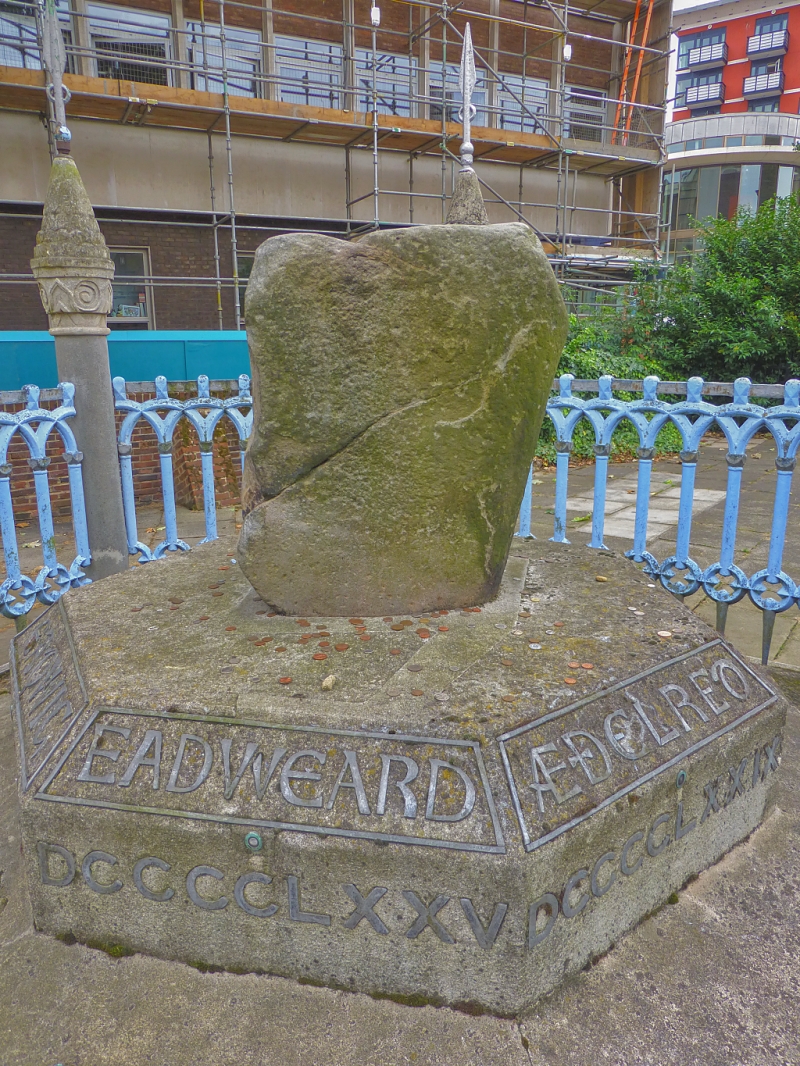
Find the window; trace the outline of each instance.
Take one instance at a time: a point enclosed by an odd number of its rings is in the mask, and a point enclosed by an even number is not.
[[[92,44],[97,53],[96,70],[98,77],[133,82],[168,85],[169,38],[171,22],[169,17],[132,9],[90,3],[88,7],[89,25]]]
[[[226,45],[225,50],[228,90],[229,95],[255,97],[259,95],[257,78],[261,65],[261,38],[259,33],[253,31],[225,28]],[[223,93],[222,56],[219,24],[205,23],[205,36],[200,22],[187,22],[189,61],[193,66],[193,86],[196,90]]]
[[[710,149],[723,147],[724,138],[720,136],[710,137],[705,138],[705,148]]]
[[[677,176],[679,180],[676,229],[683,230],[694,228],[692,221],[697,215],[697,201],[698,179],[699,172],[696,167],[679,172]]]
[[[689,64],[689,52],[695,49],[725,43],[726,35],[726,29],[723,27],[718,29],[694,34],[679,38],[677,69],[685,69]]]
[[[768,75],[768,74],[779,73],[782,69],[782,57],[778,57],[751,63],[751,76]]]
[[[497,85],[497,125],[503,129],[530,132],[542,132],[542,123],[548,111],[549,84],[545,79],[523,78],[522,76],[502,73],[502,82]]]
[[[447,121],[458,122],[463,97],[458,88],[459,66],[447,65],[444,83],[444,100]],[[430,74],[430,119],[441,120],[443,91],[441,66],[434,66]],[[476,84],[472,94],[472,102],[476,109],[476,114],[473,119],[474,125],[487,125],[487,116],[485,111],[486,95],[486,80],[482,70],[478,68]]]
[[[579,87],[568,87],[565,95],[564,112],[564,136],[582,140],[601,142],[603,138],[603,128],[605,121],[606,96],[602,91]]]
[[[756,112],[767,113],[778,112],[779,108],[779,97],[763,100],[753,100],[749,101],[748,108],[749,112]]]
[[[743,138],[740,136],[727,136],[725,142],[727,147],[738,147],[742,146],[743,142]]]
[[[26,69],[42,69],[37,29],[35,4],[11,1],[0,3],[0,65]],[[69,0],[55,0],[65,45],[70,48],[72,41]],[[68,53],[66,72],[74,73],[74,60],[72,55]]]
[[[765,16],[756,20],[755,29],[755,35],[759,36],[771,33],[778,33],[787,29],[788,25],[788,12],[782,14]]]
[[[672,154],[685,151],[685,142],[675,142],[666,146],[666,150],[668,154]]]
[[[134,329],[155,329],[152,289],[150,282],[149,257],[149,249],[139,249],[109,249],[115,268],[115,275],[112,287],[113,293],[112,308],[109,318],[109,326],[113,328]]]
[[[412,117],[412,83],[416,70],[416,63],[407,56],[390,54],[378,53],[376,59],[377,107],[378,114]],[[373,87],[372,52],[366,49],[356,49],[355,60],[355,76],[358,89],[358,110],[371,112],[373,105],[372,95]]]
[[[340,95],[342,84],[342,71],[343,51],[341,46],[322,41],[276,36],[275,41],[276,66],[279,79],[280,99],[284,102],[334,108],[340,107]]]
[[[686,106],[686,90],[691,87],[716,84],[720,83],[722,78],[720,70],[681,75],[677,78],[675,104],[675,108],[681,108]]]

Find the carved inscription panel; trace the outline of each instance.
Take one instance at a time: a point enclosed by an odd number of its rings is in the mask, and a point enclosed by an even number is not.
[[[538,718],[498,737],[499,744],[526,848],[529,852],[543,845],[749,719],[777,698],[760,678],[720,641],[716,641],[574,704]]]
[[[38,793],[38,799],[155,814],[455,849],[501,853],[505,850],[478,743],[414,736],[277,726],[189,715],[163,716],[115,708],[100,710],[86,725]]]
[[[26,791],[58,744],[77,719],[86,702],[84,687],[75,659],[68,628],[60,605],[56,605],[25,629],[14,641],[12,659],[17,723],[21,753],[22,787]]]

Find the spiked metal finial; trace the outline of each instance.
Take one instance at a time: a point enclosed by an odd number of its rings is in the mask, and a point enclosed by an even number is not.
[[[470,24],[467,22],[463,42],[462,55],[459,76],[459,88],[462,95],[462,104],[460,115],[463,125],[463,131],[460,155],[462,167],[462,171],[472,170],[473,156],[473,145],[471,141],[471,122],[476,113],[476,109],[472,102],[472,96],[477,80]]]

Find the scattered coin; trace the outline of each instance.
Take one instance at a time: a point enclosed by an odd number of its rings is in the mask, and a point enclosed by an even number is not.
[[[313,655],[313,659],[320,661],[327,659],[327,653],[318,652]]]
[[[576,679],[571,677],[566,677],[565,679],[564,677],[564,682],[569,685],[573,685],[576,684]]]
[[[173,605],[168,609],[171,611],[176,611],[180,609],[178,605]]]
[[[362,641],[367,641],[371,640],[371,636],[369,634],[363,633],[358,637]]]
[[[198,621],[204,621],[209,620],[210,616],[200,616],[198,619]]]
[[[230,567],[228,566],[221,566],[217,568],[221,571],[226,571],[230,569]]]
[[[407,666],[407,669],[411,672],[421,672],[423,668],[420,664],[416,664],[412,663]]]
[[[501,660],[501,664],[505,666],[512,666],[513,664],[513,660],[505,658]]]
[[[277,652],[284,652],[288,649],[284,646],[279,646],[275,648],[276,653]]]
[[[428,639],[431,635],[430,631],[424,628],[420,628],[416,630],[417,635],[422,639]]]
[[[298,620],[297,620],[296,624],[302,627],[307,627],[311,625],[311,624],[308,620],[304,619],[300,619]]]
[[[663,630],[657,632],[657,635],[662,638],[669,638],[673,635],[671,631]]]
[[[224,628],[226,632],[231,632],[236,631],[237,627],[235,626],[229,626]]]
[[[399,697],[402,693],[401,689],[394,688],[387,690],[387,696],[394,698]]]
[[[604,576],[600,575],[596,575],[595,579],[597,582],[604,583],[608,581],[608,578]]]
[[[447,626],[439,626],[438,629],[439,632],[447,632],[449,631],[449,627]]]
[[[440,702],[445,702],[449,700],[449,694],[445,692],[441,692],[439,693],[435,693],[434,696],[435,699]]]
[[[220,591],[214,591],[216,592],[212,592],[212,597],[221,597],[225,594],[224,593]]]
[[[220,673],[229,674],[233,672],[233,667],[231,666],[225,666],[220,669]]]
[[[639,617],[643,617],[645,616],[645,612],[640,611],[636,610],[635,612],[634,610],[634,614]]]
[[[512,695],[505,695],[501,697],[502,701],[507,702],[509,703],[514,701],[515,697]]]
[[[403,631],[406,627],[402,624],[394,624],[390,627],[394,631]]]
[[[281,677],[283,678],[279,678],[279,683],[282,684],[286,685],[291,683],[292,679],[291,677]]]
[[[564,627],[565,623],[561,622],[555,622],[554,625],[556,628],[560,628]]]
[[[528,644],[528,647],[533,650],[540,650],[542,649],[542,645],[536,642],[532,642]]]
[[[364,619],[358,618],[349,618],[349,622],[354,625],[364,625]]]
[[[390,649],[390,655],[396,656],[401,654],[401,650],[399,649]]]
[[[411,691],[411,695],[416,697],[424,695],[424,690],[415,689]]]
[[[131,613],[135,613],[139,612],[143,610],[143,607],[133,607],[135,608],[131,608]]]
[[[577,669],[579,668],[581,664],[579,662],[575,661],[569,661],[568,666],[572,669]]]
[[[174,605],[178,605],[183,603],[185,601],[181,598],[175,597],[169,597],[168,602]]]
[[[330,632],[323,628],[317,632],[317,636],[326,637],[327,637],[331,636]]]
[[[580,667],[586,670],[591,670],[594,668],[592,663],[582,663]]]
[[[348,650],[349,646],[347,643],[339,643],[335,645],[335,650],[341,652]]]
[[[317,643],[320,648],[325,648],[330,647],[330,642],[328,641],[321,641]]]
[[[392,622],[394,618],[390,617],[383,617],[382,621],[383,620],[385,622]]]

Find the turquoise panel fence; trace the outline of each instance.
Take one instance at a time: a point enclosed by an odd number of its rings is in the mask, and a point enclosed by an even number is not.
[[[171,381],[196,380],[202,373],[213,379],[235,379],[251,372],[245,331],[161,331],[113,330],[108,338],[111,374],[131,381],[152,380],[162,375]],[[20,390],[29,382],[37,382],[41,389],[55,388],[59,384],[56,363],[54,338],[46,331],[0,331],[0,391]]]

